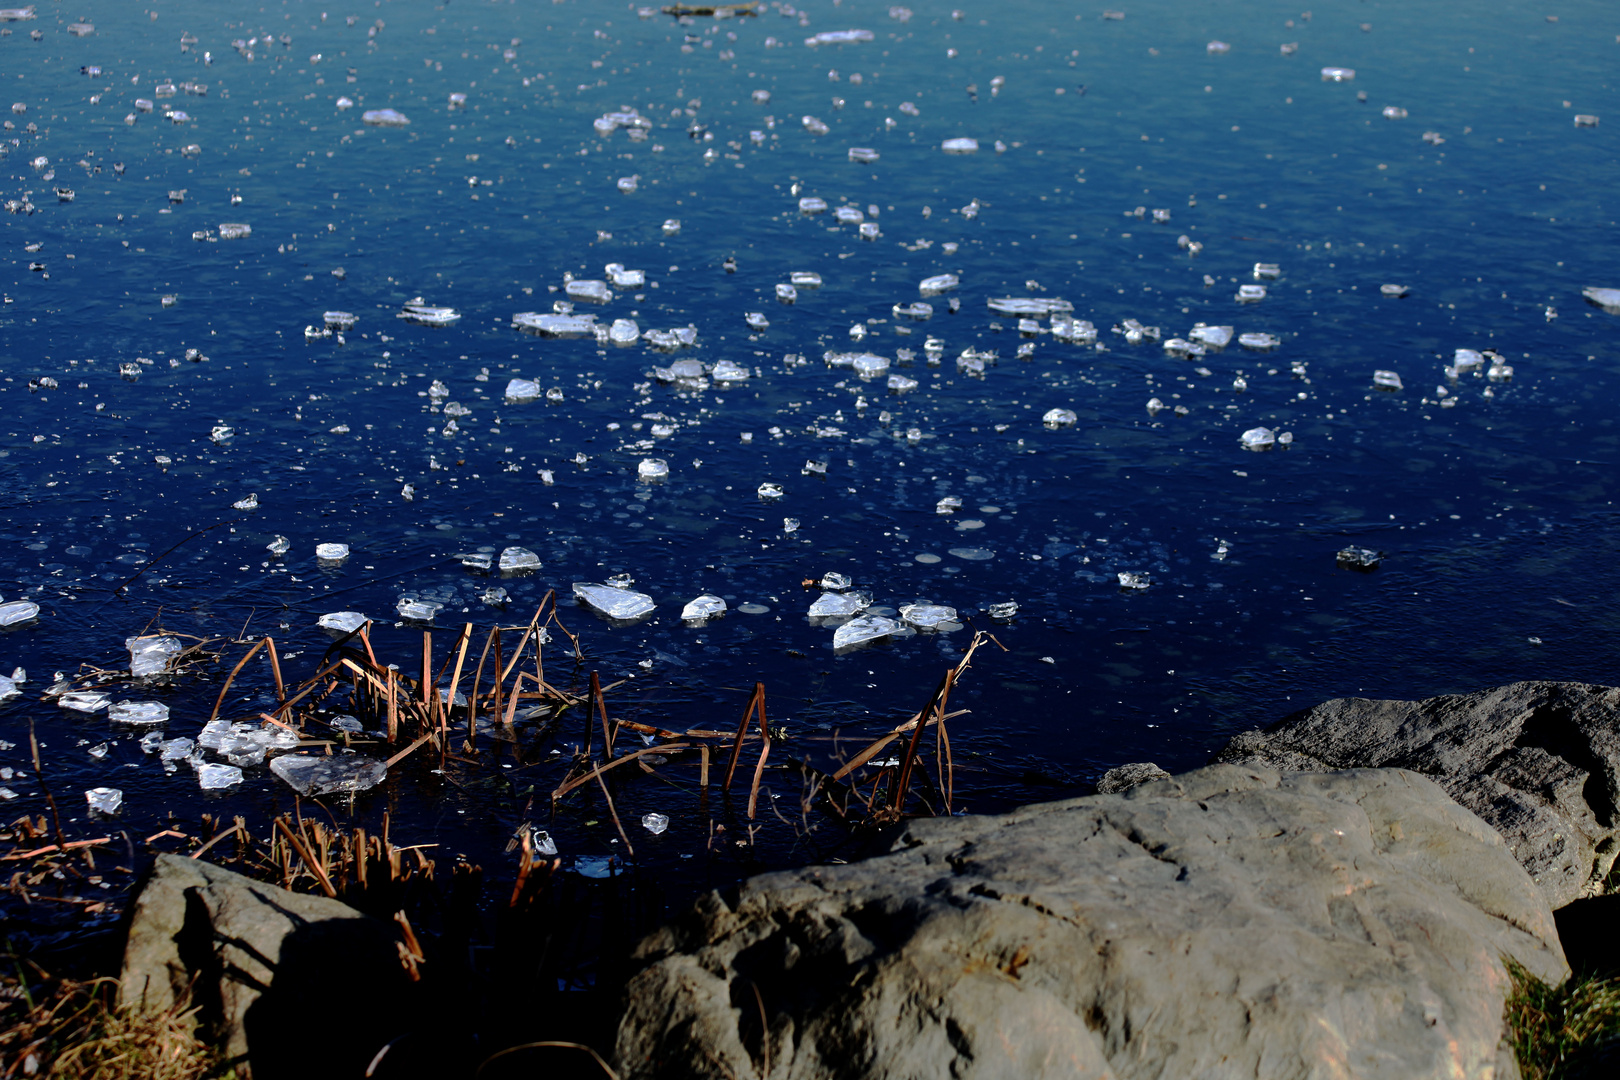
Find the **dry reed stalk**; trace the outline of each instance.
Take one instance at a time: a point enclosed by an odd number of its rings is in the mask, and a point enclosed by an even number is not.
[[[902,815],[905,801],[909,788],[914,764],[917,758],[921,736],[927,725],[919,723],[913,729],[891,798],[889,808],[890,815],[897,818]],[[925,708],[924,713],[933,712],[936,724],[943,716],[945,707],[956,673],[955,669],[947,672]]]
[[[605,706],[605,702],[597,671],[592,671],[589,682],[591,699],[594,701],[596,714],[599,716],[605,745],[604,755],[609,761],[613,758],[614,731],[610,726]]]
[[[644,748],[596,766],[584,773],[566,779],[551,795],[553,803],[578,787],[603,774],[622,765],[646,756],[671,753],[693,748],[689,743],[672,743]],[[707,747],[701,747],[707,760]]]
[[[286,692],[278,655],[273,639],[267,635],[264,640],[267,646],[269,658],[276,686],[278,706],[279,711],[279,704],[285,700]]]
[[[750,719],[758,712],[760,716],[760,728],[762,736],[768,741],[768,734],[764,729],[763,710],[764,687],[762,682],[756,682],[753,692],[738,724],[734,737],[731,755],[725,780],[722,786],[724,793],[729,793]]]
[[[491,709],[491,714],[498,723],[502,715],[502,697],[503,679],[495,678]],[[502,669],[502,629],[497,625],[494,629],[494,652],[495,670],[498,676]],[[475,692],[477,688],[477,682],[475,678]]]
[[[444,696],[443,708],[440,714],[440,734],[446,733],[450,714],[453,710],[454,702],[473,628],[473,623],[466,623],[461,634],[459,649],[455,658],[454,672],[448,694]],[[434,697],[437,702],[441,695],[436,691]],[[446,666],[450,665],[448,656]],[[440,675],[441,679],[443,675],[442,669]]]
[[[387,740],[391,746],[397,741],[398,722],[397,691],[397,673],[391,666],[387,671],[387,724],[386,728]]]
[[[628,855],[633,858],[635,853],[633,847],[618,815],[614,803],[603,778],[601,770],[596,770],[595,776],[607,803],[610,813],[621,838],[625,845]]]
[[[235,666],[223,685],[213,710],[210,715],[209,723],[217,719],[227,694],[235,678],[251,658],[271,640],[267,637],[253,645]]]
[[[293,832],[287,825],[284,816],[276,818],[274,823],[321,886],[328,897],[336,899],[337,893],[321,864],[315,860],[308,848]]]

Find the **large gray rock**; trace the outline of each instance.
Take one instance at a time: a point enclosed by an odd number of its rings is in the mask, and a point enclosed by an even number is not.
[[[291,893],[202,861],[161,854],[131,905],[129,930],[120,982],[120,1004],[144,1010],[168,1010],[189,986],[203,1026],[223,1046],[227,1062],[258,1080],[361,1075],[377,1049],[407,1028],[410,1022],[402,1003],[408,984],[390,927],[332,899]]]
[[[915,821],[885,855],[861,862],[765,875],[745,883],[731,900],[714,894],[641,944],[616,1045],[619,1073],[628,1080],[726,1075],[740,1080],[1057,1078],[1327,1078],[1397,1080],[1517,1076],[1510,1055],[1500,1055],[1506,955],[1549,982],[1568,974],[1546,901],[1494,832],[1422,776],[1392,769],[1282,775],[1272,770],[1216,766],[1125,792],[1027,807],[1009,815]]]
[[[1598,890],[1620,850],[1620,689],[1575,683],[1523,682],[1470,694],[1442,696],[1416,702],[1351,698],[1333,700],[1285,718],[1270,728],[1238,735],[1218,754],[1218,761],[1293,770],[1322,770],[1361,767],[1398,767],[1425,774],[1498,831],[1555,908]]]

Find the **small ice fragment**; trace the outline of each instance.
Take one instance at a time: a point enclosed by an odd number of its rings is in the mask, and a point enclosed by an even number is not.
[[[945,139],[940,146],[945,153],[960,154],[976,153],[979,149],[978,139],[967,137]]]
[[[806,115],[802,119],[802,123],[805,129],[814,135],[825,135],[829,133],[830,128],[825,122],[814,116]]]
[[[806,271],[793,271],[790,275],[790,283],[797,288],[804,288],[813,289],[820,288],[822,284],[822,279],[819,273]]]
[[[868,353],[864,353],[855,356],[850,362],[850,366],[858,376],[864,379],[870,379],[886,374],[891,366],[888,358]]]
[[[27,601],[14,601],[0,604],[0,627],[10,627],[24,624],[37,617],[40,609],[38,605]]]
[[[1120,589],[1131,590],[1145,590],[1151,585],[1150,575],[1144,572],[1122,571],[1117,574]]]
[[[573,337],[594,335],[594,326],[596,318],[594,314],[570,314],[524,312],[513,315],[512,327],[521,331],[547,337]]]
[[[637,474],[639,479],[649,481],[666,479],[670,473],[667,460],[654,458],[644,458],[638,463]]]
[[[192,739],[185,737],[179,737],[162,741],[158,751],[161,761],[168,762],[181,760],[191,755],[196,744]]]
[[[351,715],[343,714],[332,718],[329,726],[334,730],[351,734],[357,734],[363,731],[363,724],[359,719]]]
[[[656,812],[644,815],[641,823],[646,830],[655,835],[661,834],[667,830],[670,819],[665,815]]]
[[[1600,120],[1599,116],[1592,114],[1576,114],[1574,117],[1574,125],[1578,127],[1595,127],[1599,125]]]
[[[854,646],[889,636],[900,628],[899,623],[892,619],[883,616],[865,615],[854,619],[836,629],[833,640],[833,648],[837,650]]]
[[[987,305],[992,312],[1012,316],[1032,316],[1036,317],[1057,314],[1066,314],[1073,311],[1073,303],[1059,298],[1027,297],[990,298]]]
[[[1464,348],[1457,348],[1454,353],[1453,367],[1457,373],[1462,374],[1481,371],[1485,366],[1485,358],[1483,354],[1476,350]]]
[[[868,602],[863,595],[834,592],[825,592],[813,602],[807,612],[808,617],[815,618],[843,616],[856,614],[868,606]]]
[[[616,319],[611,325],[607,333],[608,339],[612,344],[625,345],[633,344],[640,339],[641,332],[637,323],[630,319]]]
[[[801,523],[798,518],[784,517],[783,522],[783,531],[790,534],[797,532],[800,527]]]
[[[339,562],[348,558],[351,550],[347,544],[331,542],[317,544],[315,551],[317,559],[326,562]]]
[[[439,306],[427,304],[419,297],[405,303],[397,317],[406,321],[420,325],[437,327],[448,326],[460,320],[461,314],[456,309],[446,306]]]
[[[825,44],[837,44],[870,41],[874,40],[874,33],[868,30],[853,29],[840,31],[825,31],[805,39],[804,43],[809,46],[815,46]]]
[[[245,223],[220,223],[217,230],[220,240],[230,240],[246,238],[252,234],[252,225]]]
[[[922,295],[935,295],[955,289],[960,285],[958,275],[947,273],[924,278],[919,284],[919,289]]]
[[[506,574],[538,570],[541,566],[541,561],[537,554],[523,547],[513,546],[505,548],[500,554],[497,565],[500,572]]]
[[[1384,370],[1376,370],[1373,374],[1372,381],[1375,388],[1390,391],[1398,391],[1404,388],[1400,375],[1396,372]]]
[[[1230,51],[1231,46],[1225,42],[1215,40],[1207,43],[1205,51],[1209,54],[1224,54]]]
[[[1349,546],[1337,552],[1336,561],[1340,567],[1366,572],[1376,569],[1380,565],[1382,554],[1367,548],[1355,546]]]
[[[1047,411],[1042,418],[1043,424],[1052,428],[1071,426],[1077,422],[1078,418],[1076,413],[1072,410],[1060,408],[1054,408]]]
[[[266,550],[275,556],[280,556],[286,554],[290,549],[290,542],[288,538],[279,534],[274,536],[273,540],[266,546]]]
[[[605,274],[612,285],[618,288],[639,288],[645,284],[646,279],[644,270],[626,269],[622,264],[610,263],[605,266]]]
[[[350,331],[357,325],[358,319],[354,314],[340,311],[326,311],[323,315],[324,324],[326,328],[335,331]]]
[[[119,789],[107,787],[96,787],[85,791],[89,811],[98,814],[111,815],[118,813],[123,801],[123,792]]]
[[[329,757],[323,755],[294,754],[280,756],[271,761],[270,769],[296,791],[305,796],[363,791],[376,785],[386,777],[387,769],[384,763],[358,755],[347,754]]]
[[[166,723],[169,718],[169,707],[163,703],[146,701],[148,702],[120,702],[109,707],[108,718],[111,722],[135,725],[153,725]]]
[[[1253,276],[1258,280],[1267,280],[1279,278],[1281,273],[1280,265],[1275,263],[1256,263],[1253,267]]]
[[[801,213],[808,214],[815,214],[825,212],[828,208],[827,202],[819,197],[807,196],[799,199],[798,206]]]
[[[505,607],[509,600],[509,596],[505,587],[493,586],[486,589],[480,596],[480,600],[488,606],[499,608]]]
[[[947,515],[952,513],[963,505],[961,497],[955,496],[945,496],[938,500],[936,504],[936,512],[941,515]]]
[[[232,736],[232,726],[230,722],[223,720],[212,720],[205,724],[198,736],[197,743],[204,748],[217,751],[226,739]]]
[[[258,509],[259,502],[257,493],[253,493],[245,498],[237,501],[233,504],[233,508],[238,510],[249,511]]]
[[[765,314],[757,312],[751,312],[744,315],[745,321],[749,328],[757,332],[761,332],[769,328],[770,323]]]
[[[922,301],[918,301],[907,304],[896,303],[891,309],[894,316],[912,319],[920,321],[930,319],[934,313],[933,305]]]
[[[1402,298],[1408,295],[1410,290],[1407,286],[1398,284],[1384,284],[1380,286],[1380,291],[1383,296],[1393,298]]]
[[[243,779],[242,769],[236,766],[214,763],[204,763],[197,768],[197,778],[201,790],[219,790],[241,783]]]
[[[662,228],[663,233],[667,236],[677,235],[681,232],[682,224],[680,219],[665,219]]]
[[[899,613],[904,622],[920,629],[935,629],[943,622],[956,622],[958,618],[957,609],[948,606],[925,603],[901,605]]]
[[[1275,348],[1281,341],[1276,336],[1266,332],[1248,332],[1239,336],[1239,344],[1244,348],[1256,350],[1269,350]]]
[[[851,162],[862,163],[871,163],[879,160],[880,155],[875,149],[859,147],[851,147],[848,151],[848,158]]]
[[[184,650],[182,642],[176,637],[165,635],[132,636],[124,641],[131,657],[130,670],[132,676],[142,677],[163,673],[172,659]]]
[[[786,303],[794,303],[797,298],[797,289],[791,284],[782,283],[775,286],[775,295],[779,302]]]
[[[726,601],[721,597],[710,594],[702,594],[686,604],[681,614],[682,621],[695,620],[702,620],[723,615],[727,609]]]
[[[715,365],[710,373],[712,379],[719,384],[726,384],[744,381],[750,378],[751,374],[747,368],[730,360],[720,360]]]
[[[1246,303],[1255,302],[1264,299],[1268,292],[1264,285],[1240,285],[1236,297],[1237,301]]]
[[[576,582],[572,586],[573,594],[587,606],[611,619],[626,621],[642,617],[656,609],[651,597],[644,594],[604,584]]]
[[[411,122],[403,113],[391,108],[382,109],[369,110],[362,112],[362,121],[367,124],[377,126],[406,126]]]
[[[1233,336],[1234,328],[1230,326],[1210,326],[1199,322],[1189,331],[1188,336],[1191,340],[1219,350],[1229,344]]]
[[[1005,601],[1007,602],[992,603],[987,606],[986,613],[989,618],[1000,621],[1010,620],[1017,614],[1019,607],[1015,601]]]
[[[767,481],[761,483],[757,490],[757,494],[761,499],[770,500],[781,499],[785,494],[785,490],[780,483]]]
[[[573,869],[582,876],[593,879],[607,879],[611,877],[613,872],[613,859],[608,856],[575,856],[573,865]]]
[[[510,403],[520,403],[537,400],[541,393],[541,389],[538,382],[526,379],[514,378],[507,385],[504,396],[506,401]]]
[[[1257,451],[1270,450],[1276,442],[1276,435],[1271,429],[1264,427],[1257,427],[1246,431],[1240,437],[1241,445],[1246,449]]]
[[[903,392],[915,389],[920,385],[917,379],[902,375],[891,373],[888,378],[887,383],[888,389],[898,392]]]
[[[1408,115],[1408,110],[1404,108],[1396,106],[1385,106],[1382,111],[1382,116],[1387,119],[1405,119]]]
[[[1,701],[20,695],[21,691],[17,688],[16,679],[3,676],[0,676],[0,701]]]
[[[850,576],[838,572],[830,571],[825,573],[819,583],[823,590],[837,591],[847,590],[853,587],[854,581]]]
[[[424,622],[431,622],[444,605],[440,602],[409,596],[403,596],[397,602],[396,609],[401,618],[409,621]]]
[[[1341,82],[1354,80],[1356,74],[1355,69],[1343,67],[1323,67],[1320,73],[1323,81]]]

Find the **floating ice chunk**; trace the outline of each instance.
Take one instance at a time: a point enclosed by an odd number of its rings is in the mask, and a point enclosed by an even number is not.
[[[851,593],[825,592],[812,603],[807,612],[807,616],[811,618],[833,617],[853,615],[865,609],[870,604],[864,595]]]
[[[829,133],[830,129],[826,123],[818,118],[810,115],[806,115],[802,117],[802,123],[805,129],[814,135],[825,135]]]
[[[107,787],[98,787],[85,790],[88,808],[93,813],[107,815],[112,815],[118,812],[123,802],[123,792],[119,789]]]
[[[340,96],[334,104],[338,110],[346,110],[354,107],[355,102],[346,96]]]
[[[509,381],[504,394],[505,400],[510,403],[521,403],[535,400],[541,395],[541,388],[537,382],[525,379],[516,378]]]
[[[917,379],[896,373],[890,373],[887,382],[888,389],[898,392],[904,392],[916,389],[920,385]]]
[[[322,629],[342,634],[347,634],[356,631],[368,621],[364,614],[356,611],[340,611],[322,615],[317,621],[317,626]]]
[[[1396,284],[1384,284],[1380,286],[1380,291],[1383,296],[1393,298],[1402,298],[1408,295],[1410,290],[1407,286]]]
[[[825,590],[832,591],[840,591],[847,590],[853,587],[854,581],[850,576],[834,571],[827,571],[820,580],[820,587]]]
[[[850,365],[857,375],[864,379],[876,378],[887,373],[890,367],[890,362],[888,358],[868,353],[863,353],[854,357]]]
[[[201,790],[219,790],[233,786],[242,782],[244,777],[242,769],[236,766],[214,763],[204,763],[197,768],[197,778]]]
[[[463,553],[457,556],[461,561],[464,567],[475,572],[486,573],[494,566],[494,557],[491,553],[479,552]]]
[[[862,163],[870,163],[878,161],[880,157],[879,153],[875,149],[860,147],[851,147],[848,151],[848,158],[851,162]]]
[[[1209,326],[1199,322],[1189,331],[1188,336],[1192,340],[1213,348],[1220,349],[1225,347],[1232,340],[1234,328],[1230,326]]]
[[[962,499],[957,496],[945,496],[938,500],[936,504],[936,513],[942,515],[947,515],[952,513],[963,505]]]
[[[1254,451],[1262,451],[1271,449],[1276,441],[1276,436],[1272,429],[1264,427],[1257,427],[1245,431],[1240,437],[1241,445],[1246,449]]]
[[[764,313],[754,312],[744,314],[745,321],[749,328],[757,332],[761,332],[769,328],[770,322]]]
[[[1396,391],[1403,389],[1401,377],[1396,372],[1384,370],[1378,370],[1373,373],[1372,380],[1374,387],[1381,390]]]
[[[157,750],[161,761],[166,762],[179,761],[191,755],[196,744],[191,738],[185,737],[163,740],[159,737],[160,741]],[[143,738],[143,749],[145,745],[145,738]]]
[[[512,325],[515,329],[548,337],[593,336],[596,318],[595,314],[567,314],[525,312],[514,314]]]
[[[1574,125],[1578,127],[1595,127],[1599,125],[1600,120],[1599,116],[1592,114],[1576,114],[1574,117]]]
[[[790,274],[790,283],[797,288],[816,289],[821,288],[822,280],[820,273],[805,271],[795,271]]]
[[[359,755],[347,754],[332,756],[305,754],[293,754],[276,757],[270,764],[270,770],[301,795],[309,796],[336,793],[350,793],[363,791],[375,786],[386,777],[387,768],[384,763]]]
[[[432,622],[438,612],[444,605],[438,601],[406,595],[399,598],[396,607],[398,614],[407,621],[424,622]]]
[[[670,820],[667,816],[653,811],[643,816],[641,823],[646,830],[654,835],[659,835],[667,830]]]
[[[1459,348],[1454,351],[1453,367],[1458,374],[1477,372],[1481,371],[1485,366],[1486,360],[1483,354],[1473,349]]]
[[[607,879],[612,877],[614,864],[612,857],[608,856],[574,856],[573,870],[582,876],[593,879]]]
[[[1045,413],[1042,418],[1043,425],[1053,428],[1071,426],[1077,423],[1078,418],[1076,413],[1072,410],[1061,408],[1052,408]]]
[[[1151,586],[1150,575],[1144,572],[1122,571],[1117,574],[1120,588],[1126,590],[1144,590]]]
[[[1248,332],[1239,336],[1239,344],[1244,348],[1256,350],[1269,350],[1275,348],[1281,340],[1272,334],[1264,332]]]
[[[404,304],[397,317],[411,323],[427,326],[448,326],[460,320],[461,314],[452,307],[429,305],[423,302],[419,297]]]
[[[991,311],[1004,315],[1024,317],[1029,316],[1037,317],[1055,314],[1065,314],[1073,311],[1073,303],[1057,298],[1008,298],[991,298],[988,302],[988,306]]]
[[[633,193],[639,188],[639,175],[632,175],[630,176],[618,178],[616,185],[621,192],[628,193]]]
[[[815,214],[825,212],[828,208],[827,202],[819,197],[807,196],[799,199],[798,206],[801,213],[808,214]]]
[[[1338,552],[1336,558],[1337,566],[1367,572],[1375,569],[1380,565],[1382,554],[1364,547],[1348,546]]]
[[[716,363],[710,373],[713,380],[717,383],[723,384],[744,381],[751,377],[751,371],[731,360],[721,360]]]
[[[605,266],[605,274],[612,285],[618,288],[638,288],[644,285],[646,281],[645,270],[626,269],[622,264],[612,263]]]
[[[913,319],[920,321],[930,319],[934,312],[933,305],[920,301],[907,304],[896,303],[891,310],[895,316]]]
[[[1215,40],[1207,43],[1206,48],[1206,52],[1210,54],[1224,54],[1230,51],[1231,46],[1225,42]]]
[[[923,296],[937,295],[957,288],[961,284],[958,275],[947,273],[924,278],[919,284],[919,290]]]
[[[633,344],[640,339],[641,332],[637,323],[630,319],[616,319],[607,332],[608,340],[612,343],[622,345]]]
[[[591,279],[576,279],[565,283],[565,292],[570,300],[605,303],[613,299],[611,290],[606,281]]]
[[[655,458],[644,458],[638,463],[637,474],[639,479],[649,481],[666,479],[669,474],[669,467],[666,460]]]
[[[794,303],[797,298],[797,290],[793,285],[782,283],[775,286],[775,294],[779,302],[786,303]]]
[[[218,750],[225,739],[232,735],[232,726],[230,722],[223,720],[212,720],[205,724],[198,737],[197,744],[207,749]]]
[[[317,559],[324,562],[340,562],[347,559],[350,554],[349,545],[335,542],[326,542],[317,545],[315,551]]]
[[[169,707],[161,702],[121,702],[111,705],[108,710],[108,719],[113,722],[134,725],[154,725],[166,723],[170,714]]]
[[[27,601],[13,601],[0,604],[0,628],[22,625],[36,618],[40,609],[38,605]]]
[[[166,670],[170,661],[185,649],[179,638],[166,635],[148,635],[127,638],[124,643],[130,654],[130,671],[132,676],[141,677],[159,674]]]
[[[1408,115],[1408,110],[1404,108],[1396,106],[1387,106],[1382,109],[1382,116],[1387,119],[1405,119]]]
[[[651,597],[644,594],[603,584],[576,582],[572,586],[573,594],[587,606],[611,619],[626,621],[639,618],[652,612],[656,606]]]
[[[856,618],[835,630],[832,647],[836,650],[852,647],[892,635],[901,625],[894,620],[883,616],[868,615]]]
[[[1236,296],[1237,301],[1245,303],[1257,302],[1266,298],[1267,292],[1266,286],[1261,285],[1252,285],[1247,284],[1239,286]]]
[[[411,121],[401,112],[391,108],[367,110],[362,113],[362,121],[367,124],[377,126],[393,126],[400,127],[408,125]]]
[[[976,153],[979,149],[978,140],[970,137],[958,137],[944,140],[941,144],[941,148],[945,153],[960,154]]]
[[[1341,82],[1354,80],[1356,74],[1355,69],[1343,67],[1323,67],[1320,73],[1323,81]]]
[[[957,609],[947,606],[925,603],[902,605],[899,610],[900,617],[905,623],[920,629],[937,629],[941,623],[955,623],[958,618]]]
[[[804,43],[809,46],[816,46],[826,44],[852,43],[870,41],[875,38],[872,31],[860,29],[837,31],[825,31],[805,39]]]
[[[0,701],[8,699],[12,697],[19,696],[21,692],[18,688],[16,680],[12,678],[4,676],[0,676]]]
[[[1492,365],[1486,374],[1491,382],[1511,381],[1514,371],[1513,367],[1504,362],[1498,357],[1493,360]]]
[[[246,223],[220,223],[217,230],[219,239],[224,240],[242,239],[251,235],[252,231],[251,225]]]
[[[642,340],[652,347],[666,351],[672,351],[678,348],[695,344],[697,336],[696,327],[690,326],[663,330],[649,330],[643,333]]]
[[[665,236],[673,236],[679,234],[682,228],[682,222],[678,219],[667,219],[663,222],[662,229]]]
[[[1620,314],[1620,288],[1589,287],[1582,289],[1582,294],[1585,299],[1611,313]]]
[[[256,510],[259,506],[259,502],[257,493],[252,493],[248,496],[233,503],[233,508],[238,510],[247,511]]]
[[[270,543],[266,545],[266,550],[273,555],[278,557],[286,554],[290,549],[291,545],[289,539],[284,536],[276,535]]]
[[[726,601],[721,597],[710,594],[702,594],[686,604],[681,614],[682,621],[703,620],[724,615],[727,609]]]
[[[326,311],[323,315],[324,324],[327,329],[335,331],[345,331],[352,330],[357,324],[358,320],[357,316],[351,313],[339,311]]]
[[[757,490],[758,497],[765,500],[775,500],[784,497],[785,491],[780,483],[767,481],[761,483]]]
[[[1017,614],[1019,606],[1014,600],[989,604],[986,609],[987,616],[993,620],[1004,621],[1009,620]]]
[[[1281,273],[1280,265],[1275,263],[1254,263],[1252,274],[1258,280],[1268,280],[1280,278]]]
[[[504,549],[500,554],[497,565],[500,572],[507,574],[532,571],[541,569],[541,561],[535,552],[522,547],[512,546]]]

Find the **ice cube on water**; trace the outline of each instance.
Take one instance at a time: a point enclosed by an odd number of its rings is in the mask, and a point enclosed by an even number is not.
[[[347,754],[329,757],[307,754],[277,756],[270,764],[270,770],[296,791],[305,796],[363,791],[375,786],[386,777],[387,769],[384,763],[359,755]]]
[[[56,701],[61,708],[79,712],[92,713],[108,708],[110,700],[106,694],[89,691],[71,691],[61,695]]]
[[[977,139],[969,137],[958,137],[944,140],[941,144],[941,148],[944,152],[954,154],[965,154],[976,153],[979,149],[979,143]]]
[[[1071,426],[1077,423],[1078,418],[1076,413],[1072,410],[1060,408],[1052,408],[1043,415],[1042,420],[1046,426],[1054,428]]]
[[[354,632],[364,625],[367,620],[366,616],[362,613],[354,611],[341,611],[324,614],[317,621],[317,626],[322,629],[345,634]]]
[[[898,610],[903,622],[920,629],[936,629],[943,623],[955,623],[958,618],[957,609],[948,606],[926,603],[902,605]]]
[[[121,702],[111,705],[108,710],[108,719],[113,722],[134,725],[153,725],[167,723],[171,711],[165,703],[149,702]]]
[[[1144,572],[1122,571],[1117,574],[1118,583],[1121,589],[1128,590],[1144,590],[1151,586],[1150,576]]]
[[[626,621],[639,618],[653,611],[656,605],[650,596],[640,593],[601,584],[575,582],[572,586],[573,594],[587,606],[611,619]]]
[[[825,592],[813,602],[807,612],[807,617],[814,618],[836,617],[856,614],[868,607],[868,602],[864,595],[851,593]]]
[[[244,777],[242,769],[234,765],[211,763],[204,763],[197,768],[197,779],[201,790],[219,790],[233,786],[242,782]]]
[[[123,802],[124,793],[119,789],[107,787],[96,787],[85,791],[88,807],[91,812],[96,814],[111,815],[118,812]]]
[[[856,618],[838,628],[834,633],[833,648],[837,650],[852,647],[892,635],[901,626],[895,620],[882,616],[869,615]]]
[[[536,553],[523,547],[514,546],[505,548],[500,554],[497,565],[501,573],[508,574],[538,570],[541,566],[541,561]]]
[[[1268,450],[1272,448],[1276,441],[1276,436],[1272,429],[1263,426],[1246,430],[1240,437],[1241,445],[1246,449],[1257,451]]]
[[[644,458],[638,463],[637,470],[638,478],[644,480],[659,480],[667,478],[669,474],[669,467],[666,460],[654,458]]]
[[[1394,371],[1378,370],[1373,373],[1372,380],[1374,387],[1388,391],[1398,391],[1404,388],[1400,375]]]
[[[317,544],[315,551],[317,559],[328,562],[337,562],[347,559],[351,551],[347,544],[331,542]]]
[[[432,622],[437,613],[443,606],[441,602],[410,596],[401,596],[395,608],[403,620],[421,622]]]
[[[727,607],[726,601],[721,597],[710,594],[702,594],[686,604],[681,613],[682,620],[704,620],[725,614]]]
[[[667,830],[670,819],[665,815],[656,812],[644,815],[642,819],[642,825],[649,832],[655,835],[661,834]]]
[[[37,617],[40,609],[38,605],[27,601],[12,601],[0,605],[0,627],[6,627],[22,625]]]
[[[919,289],[922,295],[935,295],[955,289],[960,286],[960,280],[956,274],[945,273],[923,279],[919,284]]]

